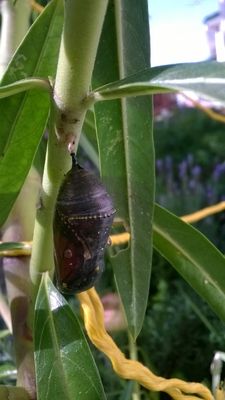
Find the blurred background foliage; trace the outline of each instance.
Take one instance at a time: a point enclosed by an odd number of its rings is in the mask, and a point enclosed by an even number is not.
[[[221,201],[225,200],[225,160],[224,156],[225,136],[225,125],[210,118],[197,109],[185,108],[177,108],[170,117],[155,123],[155,130],[156,166],[156,201],[161,205],[178,215],[188,214]],[[225,221],[224,213],[220,213],[203,220],[194,225],[209,238],[223,253],[225,249],[224,235]]]

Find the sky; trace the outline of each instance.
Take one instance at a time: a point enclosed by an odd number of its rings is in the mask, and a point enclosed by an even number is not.
[[[219,0],[149,0],[149,7],[151,34],[151,62],[152,66],[183,62],[188,62],[201,61],[207,59],[209,55],[204,24],[202,22],[205,17],[219,10]]]

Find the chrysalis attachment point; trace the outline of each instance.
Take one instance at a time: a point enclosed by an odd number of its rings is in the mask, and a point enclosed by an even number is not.
[[[74,154],[75,155],[74,151],[75,149],[75,143],[74,138],[73,140],[69,142],[68,146],[68,150],[71,155]]]

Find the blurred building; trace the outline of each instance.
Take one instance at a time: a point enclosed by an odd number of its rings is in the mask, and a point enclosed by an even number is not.
[[[215,60],[222,62],[225,61],[225,0],[219,0],[219,4],[218,11],[206,17],[203,21],[206,27],[206,31],[208,42],[210,53],[210,59]]]
[[[210,54],[210,60],[216,60],[220,62],[225,62],[225,0],[218,0],[218,11],[215,12],[204,18],[203,22],[205,23],[206,32]],[[189,95],[185,98],[182,94],[168,93],[166,94],[160,94],[154,96],[154,113],[157,120],[168,118],[172,115],[174,110],[177,106],[180,107],[195,107],[195,103],[196,101],[200,103],[207,108],[214,108],[221,111],[221,105],[201,99],[193,93],[186,93]],[[190,100],[193,99],[194,101]]]

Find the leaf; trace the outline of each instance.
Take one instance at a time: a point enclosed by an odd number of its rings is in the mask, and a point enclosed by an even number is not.
[[[51,88],[47,80],[46,80],[39,78],[26,78],[8,85],[2,86],[0,86],[0,97],[1,99],[7,97],[9,97],[18,93],[24,92],[24,91],[37,88],[49,91],[50,93]]]
[[[159,253],[171,263],[171,264],[179,273],[209,305],[220,318],[225,322],[225,259],[223,255],[208,239],[192,226],[184,222],[180,219],[166,210],[156,204],[154,218],[154,246]]]
[[[113,197],[118,217],[123,220],[125,226],[132,233],[129,248],[120,252],[112,259],[118,290],[123,303],[130,331],[135,338],[141,330],[147,302],[151,269],[151,262],[152,250],[151,245],[152,235],[151,231],[153,207],[154,187],[154,153],[152,136],[151,109],[151,99],[146,97],[124,101],[101,102],[95,105],[95,111],[102,177],[109,191]],[[94,73],[94,87],[100,85],[149,66],[149,33],[147,1],[124,0],[119,2],[110,2],[107,16],[105,21]]]
[[[65,299],[56,289],[46,273],[43,276],[39,290],[36,303],[34,330],[35,334],[35,360],[37,379],[37,391],[39,400],[43,399],[48,400],[56,399],[71,400],[77,399],[82,400],[94,400],[105,399],[105,396],[99,375],[85,337],[76,318]]]
[[[224,89],[225,85],[225,63],[213,61],[205,61],[207,62],[191,63],[174,65],[160,66],[161,67],[148,68],[119,81],[111,83],[100,88],[96,89],[96,100],[105,100],[114,98],[118,98],[126,96],[137,96],[149,94],[161,93],[175,91],[192,91],[196,94],[210,100],[218,101],[225,105],[225,93]]]
[[[20,190],[32,163],[37,148],[46,125],[49,111],[49,95],[40,90],[32,91],[20,94],[4,99],[0,101],[0,113],[1,117],[0,136],[0,226],[5,220]],[[2,86],[11,84],[17,80],[33,76],[40,77],[54,76],[55,72],[63,18],[63,5],[61,0],[53,0],[31,27],[27,35],[15,54],[9,65],[1,83]]]

